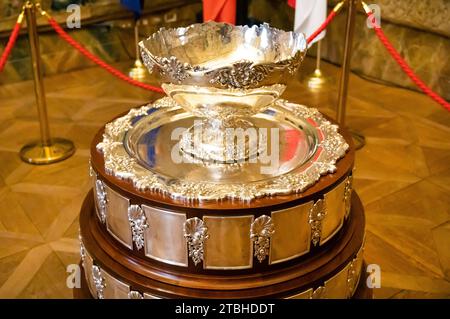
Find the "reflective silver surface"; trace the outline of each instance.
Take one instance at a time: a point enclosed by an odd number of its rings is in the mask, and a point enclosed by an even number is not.
[[[224,23],[207,22],[200,24],[194,24],[185,28],[169,29],[163,28],[139,44],[143,61],[150,72],[155,71],[159,74],[161,85],[165,92],[186,110],[205,119],[196,126],[201,128],[205,135],[211,135],[218,130],[224,131],[228,128],[242,128],[253,124],[247,121],[248,117],[263,111],[279,97],[285,89],[287,81],[298,69],[307,50],[305,35],[279,30],[266,24],[251,27],[245,26],[236,26]],[[194,148],[190,146],[191,140],[185,136],[181,150],[205,162],[225,162],[226,154],[231,154],[229,143],[220,145],[210,140],[205,140]],[[228,157],[236,161],[244,159],[245,155],[232,154]]]
[[[258,128],[268,128],[268,148],[271,149],[270,127],[279,129],[278,162],[265,163],[259,160],[254,162],[248,161],[238,165],[206,165],[200,162],[186,162],[177,145],[184,130],[192,125],[196,117],[186,112],[170,98],[163,98],[152,104],[136,109],[106,125],[102,142],[97,145],[98,149],[104,153],[106,172],[120,178],[131,180],[136,188],[143,190],[153,190],[164,193],[174,198],[182,198],[188,200],[215,200],[225,198],[248,200],[267,195],[286,194],[294,192],[301,192],[313,184],[324,174],[334,172],[336,168],[335,162],[345,154],[349,146],[337,131],[338,127],[325,119],[317,110],[282,100],[278,100],[264,112],[249,118]]]
[[[143,60],[150,72],[157,71],[160,76],[162,83],[234,89],[250,89],[273,84],[286,84],[287,76],[295,73],[306,52],[307,46],[304,34],[284,31],[271,27],[266,23],[259,26],[235,26],[230,24],[213,22],[206,22],[185,27],[168,29],[162,28],[145,40],[141,41],[139,45]]]

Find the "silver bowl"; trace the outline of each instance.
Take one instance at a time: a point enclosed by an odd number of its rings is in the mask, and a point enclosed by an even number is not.
[[[239,128],[246,129],[253,126],[250,117],[267,109],[283,92],[289,79],[295,74],[305,55],[307,48],[305,35],[273,28],[266,24],[251,27],[245,26],[236,26],[224,23],[208,22],[192,25],[184,28],[168,29],[163,28],[139,44],[143,62],[150,72],[156,71],[164,91],[182,107],[196,116],[203,118],[202,122],[190,128],[181,142],[182,150],[189,155],[207,162],[236,162],[238,159],[230,149],[230,145],[225,145],[214,136],[213,132],[223,132],[228,128]],[[194,147],[190,136],[194,135],[194,128],[203,132],[204,139],[201,144]],[[251,154],[247,150],[243,159],[248,158]]]

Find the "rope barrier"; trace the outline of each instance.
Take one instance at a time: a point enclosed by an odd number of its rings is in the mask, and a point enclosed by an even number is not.
[[[135,86],[152,91],[159,93],[165,93],[161,88],[149,85],[133,79],[124,74],[117,69],[111,66],[104,61],[93,54],[86,49],[79,43],[75,40],[67,33],[63,29],[50,15],[39,7],[38,8],[42,15],[46,16],[48,20],[50,25],[60,37],[86,57],[113,75],[126,82]]]
[[[422,81],[414,72],[411,68],[401,56],[397,50],[393,46],[384,33],[380,26],[377,25],[375,21],[375,17],[373,17],[373,13],[368,5],[362,1],[361,1],[364,9],[370,21],[377,36],[382,43],[391,55],[399,65],[402,69],[415,84],[426,94],[435,101],[441,105],[450,112],[450,104],[439,95],[435,92]]]
[[[87,50],[78,42],[69,35],[50,15],[37,5],[38,8],[42,15],[46,16],[50,25],[60,37],[86,57],[105,70],[120,79],[130,84],[141,88],[159,93],[165,93],[161,88],[149,85],[133,79],[124,74]],[[423,92],[450,112],[450,104],[443,98],[426,85],[414,72],[393,46],[386,36],[383,31],[376,23],[371,10],[363,0],[361,2],[377,36],[384,46],[406,74]],[[17,39],[23,21],[24,13],[23,8],[12,31],[5,49],[0,58],[0,72],[2,72],[12,49]],[[316,31],[307,38],[307,44],[311,43],[321,32],[325,30],[343,6],[345,0],[338,3],[329,14],[326,19]]]
[[[307,44],[311,43],[317,36],[325,30],[328,25],[334,18],[340,10],[342,7],[345,1],[341,1],[336,5],[327,17],[326,19],[316,31],[311,35],[307,38]]]
[[[12,49],[13,48],[19,34],[20,29],[23,22],[24,14],[24,9],[22,9],[21,13],[20,13],[12,31],[7,44],[0,58],[0,73],[2,72],[9,56]]]

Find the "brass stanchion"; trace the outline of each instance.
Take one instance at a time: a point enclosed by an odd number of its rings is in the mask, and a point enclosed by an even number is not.
[[[356,11],[357,0],[347,0],[347,19],[345,33],[344,53],[343,55],[342,68],[338,92],[337,119],[338,123],[343,127],[345,126],[346,106],[347,99],[350,68],[352,48]],[[361,134],[350,129],[350,131],[355,142],[356,149],[362,148],[365,144],[365,137]]]
[[[317,42],[317,48],[316,65],[315,69],[313,73],[306,77],[306,82],[309,88],[314,89],[321,89],[326,86],[326,84],[330,82],[330,78],[327,76],[323,75],[323,74],[320,68],[321,58],[321,46],[322,40],[321,40]]]
[[[36,20],[36,5],[28,1],[25,5],[25,10],[29,40],[30,54],[32,65],[34,84],[34,88],[40,125],[40,131],[41,139],[30,143],[22,147],[20,151],[20,156],[23,161],[33,164],[48,164],[63,160],[74,154],[75,150],[74,144],[68,140],[60,138],[51,138],[48,120],[47,110],[41,65],[39,50],[39,43]]]
[[[141,20],[136,20],[134,28],[135,44],[136,55],[136,59],[133,67],[129,72],[129,76],[134,79],[137,80],[141,81],[145,79],[148,73],[147,69],[145,67],[141,61],[140,56],[138,42],[139,44],[139,21]]]

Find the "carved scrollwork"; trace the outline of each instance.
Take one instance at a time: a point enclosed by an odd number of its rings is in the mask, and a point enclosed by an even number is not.
[[[101,268],[97,265],[93,265],[92,268],[92,272],[93,280],[95,287],[98,299],[104,299],[104,288],[106,287],[105,280],[102,274]]]
[[[270,237],[275,233],[273,221],[270,216],[262,215],[254,220],[252,224],[251,223],[250,237],[254,244],[254,255],[260,263],[264,260],[269,253],[270,247]]]
[[[95,183],[97,199],[99,216],[102,223],[106,223],[106,219],[107,201],[106,188],[102,180],[97,179]]]
[[[201,262],[204,258],[204,244],[207,238],[209,237],[208,230],[205,224],[201,219],[195,217],[187,220],[184,224],[184,237],[186,238],[188,245],[189,257],[191,257],[195,265]]]
[[[324,199],[318,199],[320,200],[316,201],[310,210],[309,215],[309,222],[311,229],[311,240],[314,246],[316,246],[320,242],[322,230],[322,221],[325,217],[327,213],[326,210],[326,204]]]
[[[140,250],[144,245],[144,231],[150,226],[147,224],[147,220],[143,210],[139,205],[130,205],[128,208],[128,218],[132,232],[132,239],[134,242],[137,249]]]
[[[220,85],[224,87],[231,88],[247,89],[251,87],[256,86],[266,78],[266,76],[274,70],[274,66],[270,65],[255,65],[250,61],[244,61],[238,62],[230,66],[221,68],[207,73],[211,77],[210,83]]]

